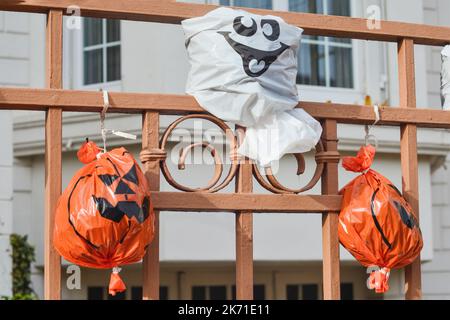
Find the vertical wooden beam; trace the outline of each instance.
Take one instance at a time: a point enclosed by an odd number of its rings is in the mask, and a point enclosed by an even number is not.
[[[253,213],[250,211],[237,211],[235,219],[236,245],[236,300],[253,300]],[[236,193],[252,193],[253,189],[253,179],[251,162],[247,159],[242,159],[236,176],[236,180],[235,189]],[[239,133],[238,136],[241,142],[245,132],[244,128],[236,127]]]
[[[61,298],[61,259],[53,245],[53,235],[56,205],[61,192],[61,184],[62,166],[61,162],[62,142],[62,109],[58,108],[49,108],[46,113],[45,124],[45,211],[44,249],[45,251],[44,266],[44,295],[46,300],[56,300]],[[50,10],[47,16],[46,37],[46,84],[47,88],[58,89],[62,88],[62,44],[63,22],[63,12],[60,10]]]
[[[323,298],[326,300],[340,300],[340,272],[338,226],[338,215],[334,213],[327,213],[322,215],[322,239],[323,261]],[[326,162],[321,181],[322,194],[327,195],[334,195],[338,194],[338,163],[334,163]],[[337,152],[337,123],[333,120],[325,120],[323,123],[323,133],[322,140],[324,145],[325,151]]]
[[[148,249],[143,261],[143,300],[158,300],[159,298],[160,275],[159,252],[159,211],[155,211],[155,231],[154,238]],[[143,115],[142,142],[142,149],[155,149],[159,148],[159,112],[145,112]],[[155,158],[144,163],[144,172],[147,178],[149,185],[151,191],[160,191],[160,164],[159,159]]]
[[[418,185],[418,167],[417,144],[417,127],[414,125],[401,125],[401,159],[403,195],[410,204],[419,218]],[[410,39],[402,39],[398,44],[399,91],[400,97],[400,106],[403,108],[416,108],[415,68],[414,57],[414,41]],[[422,295],[421,288],[421,265],[419,256],[413,263],[405,268],[405,295],[406,299],[420,299]]]

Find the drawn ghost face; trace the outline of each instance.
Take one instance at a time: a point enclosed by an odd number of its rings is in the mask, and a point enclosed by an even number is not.
[[[234,50],[237,53],[241,56],[245,73],[251,77],[258,77],[265,73],[271,65],[289,46],[279,41],[280,46],[278,49],[270,51],[265,51],[254,48],[238,42],[234,40],[230,37],[231,32],[227,31],[218,31],[219,34],[223,35],[225,39]],[[273,19],[261,19],[259,25],[253,18],[241,16],[237,16],[233,22],[233,28],[236,33],[237,34],[244,37],[253,37],[257,33],[258,27],[262,29],[262,33],[267,40],[274,42],[278,40],[280,35],[280,27],[279,22]],[[247,23],[251,20],[251,24]]]

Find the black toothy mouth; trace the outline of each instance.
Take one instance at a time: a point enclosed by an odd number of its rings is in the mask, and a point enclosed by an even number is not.
[[[258,77],[265,73],[273,62],[287,49],[290,47],[285,44],[280,42],[280,48],[276,50],[272,51],[265,51],[256,49],[237,42],[232,39],[229,35],[232,32],[225,32],[219,31],[218,33],[224,36],[226,40],[235,51],[237,53],[241,56],[243,62],[244,72],[251,77]],[[256,61],[251,65],[250,65],[252,61]]]

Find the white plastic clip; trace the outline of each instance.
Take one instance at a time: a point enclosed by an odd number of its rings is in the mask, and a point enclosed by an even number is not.
[[[103,141],[103,152],[106,153],[106,130],[104,125],[106,114],[107,111],[110,105],[108,91],[104,90],[102,90],[103,94],[103,108],[100,115],[100,119],[101,133]]]
[[[378,105],[373,105],[373,109],[375,116],[375,120],[373,124],[369,126],[370,125],[365,125],[365,134],[366,132],[365,139],[365,144],[367,145],[369,144],[369,140],[371,139],[375,142],[375,146],[377,149],[378,145],[378,142],[376,138],[373,134],[370,134],[370,131],[381,119]]]
[[[109,96],[108,91],[104,90],[102,90],[103,94],[103,108],[101,112],[100,118],[101,124],[100,122],[101,128],[101,133],[103,141],[103,152],[105,153],[107,152],[106,145],[106,134],[109,133],[128,139],[135,140],[137,139],[136,135],[135,135],[128,133],[110,129],[106,129],[104,124],[106,116],[107,111],[110,106]]]

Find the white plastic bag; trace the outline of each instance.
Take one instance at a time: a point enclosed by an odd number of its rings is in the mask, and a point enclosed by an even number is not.
[[[209,112],[223,120],[247,127],[246,137],[238,152],[255,160],[262,166],[267,166],[273,161],[279,160],[285,153],[307,152],[315,146],[320,138],[322,129],[319,123],[303,110],[290,111],[298,104],[298,94],[296,85],[298,49],[303,29],[286,24],[280,17],[255,15],[245,11],[222,7],[208,13],[204,16],[182,21],[186,39],[186,45],[191,66],[187,84],[187,93],[193,95],[201,106]]]
[[[450,110],[450,45],[448,45],[441,51],[442,59],[441,84],[441,98],[444,111],[445,110]]]

